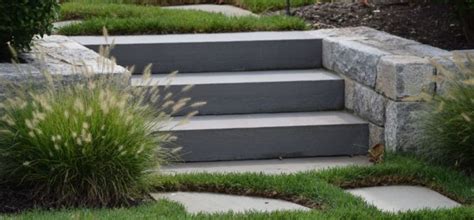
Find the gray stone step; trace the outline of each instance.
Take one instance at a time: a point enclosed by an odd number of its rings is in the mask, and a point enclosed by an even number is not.
[[[179,163],[173,163],[161,166],[155,171],[166,174],[218,173],[216,174],[237,173],[259,173],[271,175],[280,174],[292,174],[302,172],[315,171],[319,171],[334,168],[353,166],[369,166],[370,164],[368,156],[356,156],[352,157],[344,156],[340,156],[336,157],[321,157],[301,158],[279,159],[255,160],[229,161],[203,162]]]
[[[211,161],[255,159],[324,156],[349,155],[357,155],[366,154],[368,147],[368,123],[346,112],[333,112],[287,113],[259,114],[235,115],[201,116],[194,117],[186,125],[177,125],[181,118],[176,118],[169,126],[161,129],[161,131],[171,131],[178,137],[177,144],[183,147],[181,158],[185,161]]]
[[[148,63],[153,63],[152,72],[157,73],[168,73],[173,71],[188,72],[248,71],[255,70],[298,69],[320,68],[321,64],[322,40],[304,32],[255,32],[251,33],[200,34],[162,35],[134,36],[110,36],[108,42],[116,42],[112,53],[120,65],[128,66],[135,65],[139,74]],[[98,51],[100,45],[106,44],[104,37],[100,36],[78,36],[71,38],[89,48]]]
[[[344,108],[344,82],[341,78],[322,69],[313,69],[309,70],[258,71],[252,72],[224,72],[212,73],[178,74],[172,81],[169,88],[172,93],[179,93],[185,85],[193,84],[194,88],[191,91],[180,95],[186,97],[191,97],[193,101],[206,101],[207,105],[199,108],[200,115],[238,114],[257,113],[290,112],[301,112],[335,110],[340,110]],[[140,76],[136,76],[132,78],[132,86],[154,86],[159,85],[164,86],[167,79],[166,75],[156,74],[150,80],[145,80]],[[184,110],[181,115],[188,113]]]

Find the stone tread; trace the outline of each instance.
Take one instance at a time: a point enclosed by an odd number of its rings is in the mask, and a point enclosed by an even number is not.
[[[344,125],[353,125],[368,124],[365,121],[349,113],[341,111],[328,111],[324,112],[312,112],[290,113],[255,114],[229,115],[220,115],[198,116],[191,118],[187,124],[177,126],[182,119],[181,117],[176,117],[168,126],[160,129],[164,131],[175,131],[198,130],[212,130],[235,129],[267,128],[278,127],[296,127],[319,126]]]
[[[215,42],[229,42],[252,41],[258,41],[297,40],[322,39],[312,35],[308,32],[300,31],[293,31],[289,32],[258,32],[236,33],[226,33],[204,34],[182,34],[160,35],[137,35],[115,36],[109,36],[107,40],[102,36],[74,36],[70,38],[84,45],[98,45],[112,42],[113,39],[115,45],[128,44],[153,44],[176,43],[192,43]]]
[[[144,80],[142,76],[138,75],[133,76],[131,80],[132,86],[148,86],[164,85],[164,82],[170,80],[170,85],[192,85],[221,84],[255,83],[291,82],[318,81],[323,81],[342,80],[342,78],[324,69],[305,69],[301,70],[284,70],[262,71],[251,71],[229,72],[196,73],[189,74],[185,73],[179,73],[174,78],[170,79],[168,74],[153,74],[150,79]]]
[[[310,171],[318,171],[337,167],[358,166],[367,166],[371,164],[366,156],[356,156],[354,157],[325,157],[303,158],[276,159],[268,160],[255,160],[233,161],[204,162],[184,163],[175,163],[166,165],[160,168],[159,172],[167,174],[199,173],[249,173],[278,174],[289,174]]]

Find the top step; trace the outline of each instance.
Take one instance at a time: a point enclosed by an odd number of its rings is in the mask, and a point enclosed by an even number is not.
[[[201,72],[240,71],[288,69],[308,69],[321,67],[322,40],[304,32],[252,32],[246,33],[200,34],[129,36],[114,36],[108,37],[108,42],[114,42],[115,46],[112,53],[120,65],[127,66],[135,65],[136,73],[141,73],[146,65],[153,63],[152,73],[167,73],[175,71],[190,73]],[[93,50],[98,51],[100,46],[107,43],[103,36],[79,36],[72,39]]]

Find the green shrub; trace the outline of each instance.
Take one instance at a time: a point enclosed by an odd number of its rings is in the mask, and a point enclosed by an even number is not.
[[[57,16],[57,12],[59,11],[59,5],[57,0],[0,0],[0,26],[0,59],[4,59],[8,57],[9,53],[7,42],[9,42],[16,50],[21,51],[29,49],[30,43],[34,35],[38,34],[42,36],[45,34],[49,34],[52,28],[52,23]]]
[[[422,153],[425,156],[434,161],[457,167],[470,173],[474,172],[474,57],[470,57],[467,55],[456,58],[457,65],[460,72],[456,73],[450,72],[442,68],[439,64],[435,64],[441,72],[445,85],[449,88],[441,95],[436,95],[429,103],[429,108],[424,114],[421,126],[423,136],[421,137],[423,146]]]
[[[27,85],[14,89],[14,97],[1,102],[2,114],[0,121],[0,189],[3,184],[30,192],[35,203],[49,207],[89,206],[95,207],[124,205],[141,198],[146,191],[146,186],[143,181],[146,176],[146,171],[160,164],[170,152],[161,147],[174,138],[170,133],[156,133],[157,129],[165,125],[171,117],[166,113],[171,109],[175,112],[186,106],[189,100],[185,98],[172,102],[174,95],[158,96],[159,89],[140,89],[124,88],[119,84],[111,83],[110,79],[95,79],[89,77],[83,82],[77,82],[73,85],[64,85],[50,80],[46,89],[32,90]]]

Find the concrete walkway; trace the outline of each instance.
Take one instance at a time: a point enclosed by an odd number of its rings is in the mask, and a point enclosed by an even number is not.
[[[307,171],[316,170],[321,170],[331,168],[355,165],[365,166],[370,164],[367,157],[363,156],[359,156],[355,157],[327,157],[305,158],[274,160],[258,160],[236,161],[210,162],[178,163],[162,167],[161,171],[168,174],[195,173],[244,173],[249,172],[253,173],[276,174],[287,174]]]
[[[247,10],[233,6],[229,5],[223,5],[203,4],[198,4],[194,5],[190,5],[170,6],[163,7],[161,8],[168,9],[173,9],[192,10],[196,10],[215,13],[221,13],[228,16],[235,16],[239,17],[244,16],[257,16],[257,15]]]
[[[452,208],[460,206],[460,204],[428,188],[417,186],[382,186],[380,187],[370,187],[347,190],[351,194],[362,197],[366,201],[383,211],[390,212],[396,212],[415,211],[425,209],[433,209]]]
[[[309,211],[310,209],[306,207],[293,203],[287,201],[263,198],[242,196],[226,195],[224,194],[208,193],[180,192],[176,192],[172,193],[161,193],[151,194],[155,200],[166,199],[180,203],[185,207],[186,211],[193,214],[204,213],[223,213],[231,211],[234,213],[242,213],[251,211],[262,212],[287,211]]]

